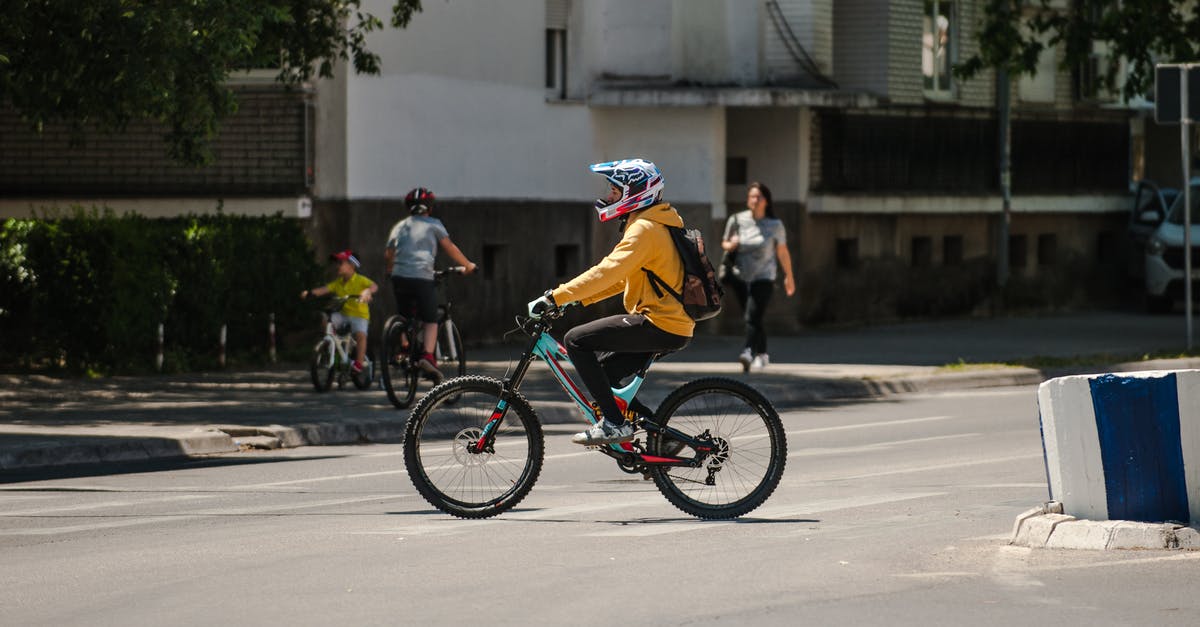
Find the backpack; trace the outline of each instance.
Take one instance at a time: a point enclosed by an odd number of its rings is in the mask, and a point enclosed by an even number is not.
[[[703,321],[714,317],[721,312],[721,300],[725,291],[717,280],[715,271],[706,254],[702,235],[698,229],[687,229],[680,227],[667,226],[673,243],[683,263],[684,280],[681,292],[676,292],[663,280],[650,270],[643,268],[657,296],[663,297],[663,289],[681,303],[689,317],[696,321]]]

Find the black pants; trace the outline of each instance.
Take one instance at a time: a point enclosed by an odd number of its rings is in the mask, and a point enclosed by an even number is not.
[[[410,319],[415,315],[424,323],[438,323],[438,302],[436,290],[436,282],[432,280],[395,276],[391,276],[397,307],[397,312]]]
[[[769,280],[761,280],[748,283],[735,278],[727,283],[734,291],[743,310],[746,332],[744,347],[749,348],[754,355],[767,353],[767,339],[763,320],[767,306],[772,296],[774,288],[773,282]]]
[[[612,384],[633,374],[643,367],[655,353],[668,353],[684,348],[692,338],[669,333],[657,328],[641,315],[624,314],[602,318],[573,328],[564,336],[564,344],[580,378],[610,424],[620,424],[624,419],[612,393]]]

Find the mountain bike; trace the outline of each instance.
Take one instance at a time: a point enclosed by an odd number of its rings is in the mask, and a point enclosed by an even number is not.
[[[544,456],[544,435],[538,416],[519,390],[534,357],[544,360],[570,399],[592,425],[603,416],[562,367],[570,361],[564,347],[549,334],[554,320],[562,316],[562,308],[556,308],[537,319],[518,317],[518,328],[531,338],[510,376],[504,379],[473,375],[447,380],[430,391],[415,407],[407,420],[404,453],[407,472],[418,492],[434,507],[459,518],[487,518],[511,509],[529,493],[540,473]],[[765,502],[780,482],[786,460],[786,437],[780,418],[769,400],[751,386],[733,379],[712,377],[691,381],[669,393],[653,412],[635,397],[656,354],[623,387],[612,389],[618,405],[638,429],[632,442],[590,447],[615,460],[621,470],[650,477],[668,501],[684,512],[703,519],[729,519],[744,515]]]
[[[315,345],[310,362],[311,379],[315,389],[319,392],[329,391],[336,376],[339,389],[343,388],[348,378],[352,381],[357,389],[364,390],[369,388],[374,378],[374,365],[368,354],[364,355],[363,369],[356,373],[351,369],[357,344],[348,322],[335,326],[332,321],[332,314],[339,312],[348,300],[359,298],[355,296],[330,298],[323,307],[326,319],[324,337]]]
[[[397,314],[388,318],[383,329],[382,355],[386,358],[381,371],[383,384],[388,398],[395,407],[401,409],[408,408],[414,400],[419,381],[425,373],[417,365],[424,352],[424,338],[423,323],[409,311],[409,315]],[[466,375],[466,358],[459,330],[452,318],[453,305],[448,297],[438,308],[438,332],[435,353],[439,366],[455,369],[455,376]],[[440,284],[451,274],[464,274],[466,269],[460,265],[441,270],[435,271],[435,281]]]

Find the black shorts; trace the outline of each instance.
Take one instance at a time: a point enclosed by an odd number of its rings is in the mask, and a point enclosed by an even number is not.
[[[424,323],[438,323],[438,305],[435,281],[415,278],[391,276],[398,312],[402,315],[411,318],[415,315]]]

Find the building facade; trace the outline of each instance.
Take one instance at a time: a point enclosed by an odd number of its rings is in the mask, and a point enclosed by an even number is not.
[[[950,68],[972,54],[983,0],[508,0],[498,3],[427,1],[407,29],[372,33],[367,46],[382,56],[382,76],[356,76],[344,68],[303,94],[247,86],[271,105],[256,113],[245,105],[223,134],[216,168],[198,174],[130,164],[132,180],[107,170],[75,189],[58,169],[36,176],[0,174],[1,212],[21,211],[60,188],[75,198],[98,198],[135,207],[141,197],[203,205],[220,196],[225,210],[305,212],[320,251],[352,246],[364,256],[368,275],[384,279],[382,247],[389,227],[404,215],[402,197],[412,186],[430,187],[440,199],[437,211],[464,252],[483,268],[454,287],[463,325],[477,339],[497,339],[528,300],[582,270],[609,250],[619,234],[596,221],[591,205],[603,186],[587,164],[631,156],[653,159],[665,173],[667,199],[716,243],[727,215],[742,209],[749,181],[769,184],[787,229],[799,286],[796,299],[776,298],[768,323],[774,332],[793,332],[808,324],[978,313],[994,306],[1001,213],[996,78],[988,72],[964,82]],[[1117,265],[1131,178],[1153,169],[1155,129],[1138,110],[1094,93],[1086,70],[1063,71],[1048,53],[1037,76],[1012,82],[1012,206],[1006,243],[1011,255],[1004,306],[1058,307],[1106,296],[1106,268]],[[704,330],[734,332],[740,328],[735,305]],[[159,187],[136,177],[156,168],[176,184]],[[388,14],[389,0],[370,0],[363,5],[377,15]],[[111,158],[106,152],[79,161]]]

